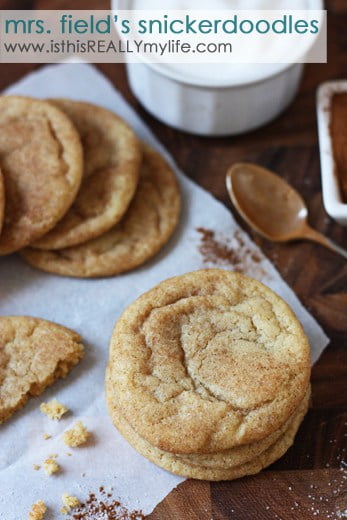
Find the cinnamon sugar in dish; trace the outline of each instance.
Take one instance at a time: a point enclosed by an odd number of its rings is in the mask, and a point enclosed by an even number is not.
[[[330,130],[334,156],[336,174],[338,178],[341,190],[342,197],[344,202],[347,202],[347,92],[335,94],[332,98],[331,109],[331,121]]]

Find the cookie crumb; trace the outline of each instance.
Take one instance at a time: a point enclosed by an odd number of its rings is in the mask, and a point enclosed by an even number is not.
[[[59,472],[60,468],[59,464],[55,461],[56,456],[52,455],[44,461],[43,465],[44,471],[45,469],[46,474],[50,476],[58,472]]]
[[[41,466],[37,464],[33,464],[33,468],[36,472],[37,471],[39,470]]]
[[[64,493],[62,497],[62,501],[64,505],[64,507],[62,507],[61,512],[64,514],[67,514],[69,512],[80,505],[80,502],[77,497]],[[63,509],[66,511],[65,513],[62,511]]]
[[[91,434],[87,430],[81,421],[78,421],[73,428],[64,432],[63,437],[63,442],[68,446],[73,447],[77,447],[83,444],[87,441]]]
[[[42,500],[38,500],[35,504],[34,503],[31,510],[29,513],[29,520],[42,520],[46,511],[47,511],[47,508],[45,504]]]
[[[48,416],[50,419],[55,420],[60,420],[63,415],[69,411],[67,407],[64,405],[60,403],[55,399],[54,399],[46,403],[41,403],[40,407],[40,411]]]
[[[44,440],[46,440],[51,439],[51,435],[46,433],[43,435]]]

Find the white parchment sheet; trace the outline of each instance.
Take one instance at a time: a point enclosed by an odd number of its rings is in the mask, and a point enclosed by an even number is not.
[[[317,359],[329,341],[317,323],[303,307],[272,265],[240,229],[233,219],[231,212],[206,192],[189,180],[176,168],[183,194],[183,212],[179,228],[165,249],[150,262],[133,272],[109,279],[87,280],[70,279],[46,274],[28,266],[16,255],[0,258],[0,315],[31,315],[55,321],[76,330],[83,336],[86,347],[85,359],[71,373],[66,380],[57,382],[40,397],[33,399],[0,428],[0,518],[6,520],[25,520],[32,503],[42,498],[49,508],[47,520],[60,518],[61,495],[66,492],[83,499],[102,485],[107,489],[113,487],[113,494],[131,509],[141,509],[147,515],[182,479],[158,468],[136,453],[122,438],[110,422],[104,399],[104,374],[108,356],[108,346],[113,327],[122,310],[142,293],[166,278],[204,267],[198,248],[200,237],[195,228],[204,227],[230,237],[238,230],[248,248],[257,252],[262,258],[261,267],[267,274],[261,278],[290,304],[302,322],[311,341],[313,362]],[[6,93],[29,95],[40,97],[68,97],[98,103],[116,112],[130,123],[140,137],[158,149],[171,161],[167,153],[132,109],[110,83],[93,66],[84,64],[64,64],[45,67],[25,78],[9,89]],[[80,418],[93,433],[93,442],[88,446],[70,450],[62,443],[61,433]],[[39,411],[39,403],[55,397],[70,409],[71,413],[59,422],[51,421]],[[34,472],[32,464],[40,464],[51,453],[58,453],[62,472],[49,478],[42,470]],[[247,273],[259,277],[259,264],[253,266],[249,257]],[[43,440],[43,433],[50,433],[53,439]]]

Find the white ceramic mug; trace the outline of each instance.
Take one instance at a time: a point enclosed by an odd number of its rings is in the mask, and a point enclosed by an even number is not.
[[[275,118],[291,103],[298,91],[304,65],[300,63],[278,65],[275,71],[273,66],[263,65],[264,74],[246,82],[218,83],[218,77],[212,77],[208,80],[204,79],[186,77],[177,70],[156,64],[140,62],[138,63],[127,63],[127,70],[130,87],[141,104],[157,119],[175,128],[195,134],[215,136],[222,135],[237,135],[258,128]],[[130,0],[112,0],[112,9],[130,9],[132,4]],[[309,0],[310,9],[323,9],[323,0]]]

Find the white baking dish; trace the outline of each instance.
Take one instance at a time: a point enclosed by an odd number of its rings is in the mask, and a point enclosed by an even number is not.
[[[347,226],[347,204],[343,202],[338,179],[335,170],[335,165],[333,153],[332,140],[330,132],[331,109],[330,111],[332,96],[336,93],[343,92],[347,92],[347,80],[325,82],[318,88],[317,99],[317,108],[321,167],[323,198],[324,205],[327,212],[330,216],[341,224]]]
[[[258,128],[278,116],[291,102],[297,93],[303,70],[303,63],[257,66],[256,78],[243,83],[219,81],[217,74],[206,80],[187,76],[162,65],[141,62],[139,63],[127,63],[127,72],[131,89],[142,105],[159,120],[171,126],[194,134],[215,136],[222,135],[237,135]],[[132,4],[131,0],[112,0],[112,9],[130,9]],[[310,9],[323,9],[323,0],[309,0]]]

